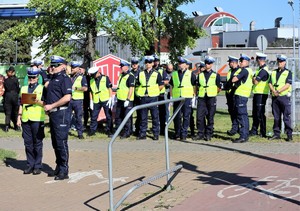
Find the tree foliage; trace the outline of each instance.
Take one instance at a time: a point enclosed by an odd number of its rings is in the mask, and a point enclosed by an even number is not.
[[[44,53],[46,56],[50,54],[58,54],[67,58],[73,58],[77,55],[83,57],[87,66],[95,57],[95,43],[97,32],[106,31],[110,36],[111,49],[113,52],[118,44],[131,46],[132,54],[141,54],[154,53],[154,46],[161,36],[169,38],[169,48],[173,58],[182,53],[186,46],[192,47],[196,39],[201,36],[201,30],[195,26],[192,19],[187,18],[185,14],[178,10],[178,6],[195,1],[193,0],[91,0],[30,0],[28,7],[35,8],[37,12],[41,14],[38,18],[28,19],[15,26],[10,28],[0,35],[0,44],[8,37],[15,39],[34,37],[37,41],[41,41],[40,54]]]
[[[17,37],[19,38],[14,37],[9,34],[8,33],[6,37],[5,35],[5,40],[3,37],[3,42],[0,43],[0,63],[26,63],[30,61],[31,59],[31,49],[32,37],[28,36],[29,37]],[[0,20],[0,34],[1,34],[8,29],[13,27],[20,23],[20,21],[14,20]],[[17,57],[17,62],[16,60]]]

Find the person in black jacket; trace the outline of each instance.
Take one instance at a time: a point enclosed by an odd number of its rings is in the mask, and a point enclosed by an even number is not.
[[[17,126],[17,122],[18,110],[19,106],[18,101],[19,89],[20,91],[18,79],[15,75],[15,70],[13,66],[10,66],[8,70],[6,70],[7,76],[7,77],[4,81],[4,90],[5,88],[4,97],[4,102],[5,122],[5,126],[4,131],[7,132],[9,131],[10,123],[12,120],[14,127],[15,130],[20,130],[20,127]]]

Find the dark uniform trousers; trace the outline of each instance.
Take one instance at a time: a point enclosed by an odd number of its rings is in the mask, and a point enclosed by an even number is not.
[[[191,108],[190,121],[190,125],[189,125],[191,133],[191,137],[194,137],[195,135],[195,125],[194,114],[194,110],[195,109]]]
[[[201,137],[207,136],[211,137],[213,135],[214,125],[214,117],[216,110],[216,97],[210,97],[207,96],[203,97],[198,97],[197,114],[197,121],[198,135]]]
[[[252,127],[250,133],[254,135],[257,135],[258,133],[258,128],[260,125],[260,133],[262,136],[266,136],[266,121],[265,110],[266,102],[268,98],[268,95],[266,94],[254,94],[253,99],[253,112],[252,110],[253,122]]]
[[[5,117],[5,125],[8,126],[10,125],[10,121],[12,121],[14,125],[14,127],[16,127],[16,123],[17,119],[19,106],[18,103],[18,98],[19,96],[17,92],[13,91],[9,91],[5,93],[4,101],[4,105]]]
[[[75,127],[78,133],[78,135],[82,135],[83,133],[83,126],[82,122],[83,112],[83,100],[76,100],[72,99],[70,103],[71,109],[74,111],[75,115]]]
[[[138,137],[139,133],[140,125],[141,117],[140,110],[136,110],[136,119],[134,124],[135,126],[135,135],[137,135]],[[140,105],[140,97],[139,97],[135,95],[133,103],[133,106],[137,106]],[[132,122],[132,117],[131,120]],[[133,123],[132,124],[133,126]]]
[[[272,97],[272,111],[274,118],[274,123],[273,127],[274,135],[278,136],[279,137],[280,136],[281,122],[281,115],[283,115],[283,120],[285,128],[287,135],[291,137],[292,135],[291,118],[291,106],[290,97],[286,96],[280,96],[276,97]]]
[[[68,133],[70,125],[71,119],[71,111],[70,106],[68,109],[60,110],[58,110],[54,112],[49,113],[50,121],[50,130],[52,142],[56,157],[56,169],[60,172],[58,173],[68,174],[69,167],[68,164],[69,157],[68,142]]]
[[[159,113],[160,129],[160,133],[163,135],[165,131],[165,128],[167,120],[167,112],[168,106],[167,104],[163,104],[158,106]],[[158,98],[158,101],[163,101],[165,100],[165,96],[164,94],[160,94]]]
[[[31,168],[37,169],[41,169],[42,167],[43,146],[43,142],[42,142],[45,136],[44,131],[44,122],[36,121],[30,121],[30,120],[26,122],[22,122],[22,136],[24,140],[25,150],[27,161],[27,166]]]
[[[126,101],[120,100],[118,99],[116,108],[115,121],[115,126],[117,130],[118,128],[122,122],[125,117],[129,112],[132,108],[133,106],[133,101],[130,101],[128,106],[126,107],[124,107],[124,102]],[[122,131],[121,135],[126,137],[131,135],[132,133],[132,120],[130,117],[127,122],[125,124]]]
[[[159,115],[158,106],[152,106],[152,107],[141,109],[141,118],[140,131],[139,136],[146,136],[148,121],[148,110],[150,110],[152,121],[152,131],[154,136],[158,136],[160,131]],[[158,101],[158,97],[141,97],[140,100],[141,105],[144,105],[150,103],[156,102]]]
[[[184,104],[174,119],[174,121],[175,137],[177,137],[186,138],[188,134],[188,129],[190,121],[191,107],[191,102],[192,98],[186,98]],[[174,111],[172,112],[175,112],[180,103],[179,101],[173,103],[174,107]],[[181,120],[182,117],[182,122]]]
[[[97,120],[99,113],[101,109],[102,108],[103,108],[106,118],[106,132],[111,132],[113,131],[112,112],[110,108],[106,105],[108,101],[102,101],[104,102],[94,103],[94,108],[92,111],[91,121],[90,126],[90,131],[96,131],[98,126],[98,122]]]
[[[234,95],[234,104],[237,114],[237,119],[238,123],[240,126],[239,130],[240,138],[244,139],[248,139],[249,133],[249,121],[247,109],[247,105],[248,99],[247,97],[243,97],[238,95]]]
[[[239,127],[237,117],[237,113],[236,108],[234,104],[234,95],[230,93],[226,93],[226,97],[227,101],[228,110],[231,120],[232,125],[231,126],[231,130],[229,130],[233,133],[235,133],[239,132]]]

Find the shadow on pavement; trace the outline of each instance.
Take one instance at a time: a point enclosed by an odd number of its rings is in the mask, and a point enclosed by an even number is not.
[[[25,160],[19,160],[12,158],[6,158],[4,162],[7,167],[12,167],[14,168],[22,171],[26,169],[27,167],[27,161]],[[42,172],[47,173],[49,173],[53,171],[53,169],[47,164],[43,163],[42,166],[43,166],[42,168]]]
[[[85,205],[90,208],[94,210],[100,211],[100,209],[98,209],[89,204],[92,201],[96,199],[101,197],[102,196],[106,194],[109,194],[109,190],[107,191],[106,191],[84,202],[84,206]],[[123,184],[114,188],[114,190],[116,190],[123,187],[128,185],[134,182],[138,181],[142,181],[145,177],[146,176],[141,176],[143,177],[140,177],[136,179]]]
[[[291,202],[297,205],[300,205],[300,202],[296,200],[282,196],[264,189],[256,188],[259,186],[265,186],[270,183],[272,183],[272,181],[269,182],[256,180],[252,177],[250,177],[240,176],[239,173],[231,173],[222,171],[218,171],[206,172],[198,170],[196,165],[191,164],[184,161],[179,161],[181,162],[176,163],[176,165],[182,165],[184,169],[200,174],[205,175],[203,176],[198,176],[197,179],[205,184],[214,185],[226,185],[230,186],[233,185],[237,185],[242,187],[246,189],[256,191],[263,194],[275,197],[276,198]]]

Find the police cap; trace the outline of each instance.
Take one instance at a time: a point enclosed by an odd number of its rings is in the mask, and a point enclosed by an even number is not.
[[[259,52],[257,52],[256,55],[256,59],[261,60],[266,60],[267,55],[263,53]]]
[[[179,56],[178,59],[178,63],[187,63],[187,60],[181,56]]]
[[[9,71],[15,72],[15,68],[12,66],[11,66],[7,69],[7,73]]]
[[[72,68],[80,67],[82,64],[82,62],[78,61],[72,61],[71,60],[70,65]]]
[[[281,54],[279,55],[277,55],[277,61],[282,62],[282,61],[286,61],[287,57],[285,55]]]
[[[239,58],[232,56],[228,56],[228,62],[238,62],[239,60]]]
[[[50,57],[50,63],[51,61],[50,67],[51,65],[52,64],[67,64],[67,63],[66,59],[60,56],[54,55]]]
[[[215,59],[214,58],[210,56],[206,56],[204,61],[206,65],[207,64],[211,64],[215,62]]]
[[[128,66],[129,68],[130,64],[124,60],[120,60],[120,67],[127,66]]]
[[[139,58],[137,57],[132,57],[131,60],[131,64],[138,64],[139,62]]]
[[[204,67],[205,67],[205,63],[202,61],[200,61],[198,65],[198,67],[201,67],[199,68]]]
[[[144,59],[145,59],[145,63],[152,63],[154,61],[154,57],[152,56],[145,56]]]
[[[239,60],[241,61],[245,60],[250,61],[250,57],[245,54],[240,54],[240,56]]]
[[[91,74],[95,74],[97,71],[98,73],[99,67],[91,67],[90,69],[89,67],[88,73]]]
[[[40,69],[35,68],[31,67],[28,67],[27,69],[27,73],[28,77],[35,77],[39,75],[40,73]]]

